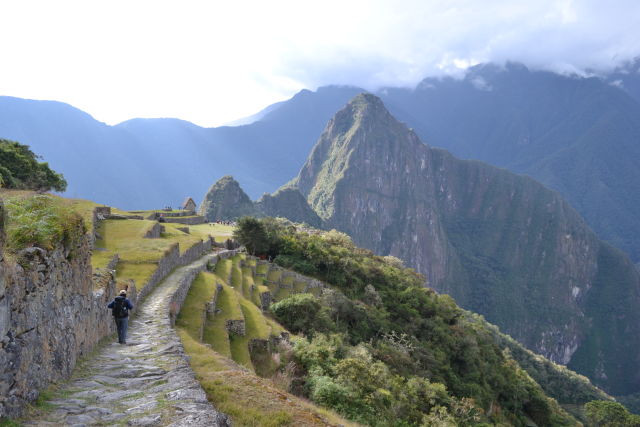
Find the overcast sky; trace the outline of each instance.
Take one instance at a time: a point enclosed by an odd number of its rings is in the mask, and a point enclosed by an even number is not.
[[[459,72],[469,65],[481,62],[513,60],[538,68],[580,72],[587,68],[605,71],[640,54],[640,0],[589,1],[552,0],[407,0],[239,1],[86,0],[74,1],[0,0],[0,94],[36,99],[51,99],[67,102],[93,115],[96,119],[113,124],[135,117],[177,117],[205,126],[215,126],[251,114],[272,103],[287,98],[302,88],[314,89],[325,84],[352,84],[371,89],[383,86],[413,86],[424,77]]]

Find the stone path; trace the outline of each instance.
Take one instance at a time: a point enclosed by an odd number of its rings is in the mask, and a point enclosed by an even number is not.
[[[62,397],[48,402],[53,408],[39,418],[25,422],[24,426],[66,426],[103,425],[158,426],[226,426],[231,424],[224,414],[217,412],[207,399],[188,364],[179,338],[171,326],[169,318],[169,300],[180,284],[192,269],[202,269],[215,255],[211,254],[204,257],[192,264],[178,269],[170,275],[150,293],[138,311],[138,316],[129,323],[128,345],[121,345],[115,342],[101,349],[97,355],[83,366],[82,373],[60,389],[57,395]],[[105,310],[105,321],[112,321],[107,310]]]

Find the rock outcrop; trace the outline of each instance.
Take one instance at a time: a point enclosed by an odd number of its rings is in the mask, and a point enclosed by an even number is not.
[[[588,376],[611,393],[624,394],[640,390],[640,277],[633,265],[622,253],[599,241],[575,210],[557,194],[531,179],[475,161],[461,161],[443,150],[431,148],[421,142],[414,132],[392,117],[379,99],[372,95],[358,95],[330,121],[293,185],[297,186],[328,227],[349,233],[356,243],[380,254],[397,256],[426,276],[430,287],[452,295],[461,306],[481,314],[531,349]]]
[[[199,215],[204,216],[208,222],[233,220],[246,215],[255,215],[255,210],[253,202],[240,187],[239,183],[229,175],[223,177],[210,187],[204,198],[199,210]]]
[[[252,202],[237,182],[230,176],[225,176],[216,182],[208,191],[200,208],[199,213],[209,221],[225,221],[234,220],[246,215],[258,217],[285,217],[294,222],[305,223],[318,228],[323,224],[320,218],[307,202],[305,197],[295,188],[283,188],[273,194],[265,194],[256,202]]]
[[[308,224],[314,227],[320,227],[322,223],[321,219],[309,205],[303,195],[296,188],[283,188],[272,194],[264,194],[255,204],[256,209],[262,216],[279,217],[283,217],[295,222]]]

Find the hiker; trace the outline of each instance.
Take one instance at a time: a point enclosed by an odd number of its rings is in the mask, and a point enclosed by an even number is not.
[[[121,344],[126,344],[126,339],[128,323],[129,310],[133,310],[133,306],[130,301],[130,300],[126,298],[126,290],[121,290],[119,294],[112,302],[108,304],[107,308],[112,309],[112,313],[114,317],[116,324],[118,335],[118,342]]]

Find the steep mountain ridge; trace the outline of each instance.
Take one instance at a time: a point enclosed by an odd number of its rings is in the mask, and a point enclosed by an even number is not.
[[[613,393],[626,394],[640,389],[640,379],[629,373],[638,372],[640,342],[639,317],[635,309],[640,303],[640,279],[632,264],[624,255],[598,240],[576,211],[556,193],[528,178],[475,161],[458,160],[444,150],[434,149],[423,144],[415,133],[392,117],[378,98],[372,95],[359,95],[330,121],[294,183],[329,227],[334,227],[351,235],[356,243],[380,254],[397,256],[428,277],[430,286],[452,295],[461,306],[484,315],[528,347],[558,362],[572,366]],[[605,332],[610,324],[616,325],[613,331]]]

